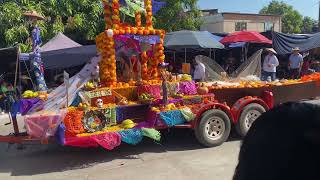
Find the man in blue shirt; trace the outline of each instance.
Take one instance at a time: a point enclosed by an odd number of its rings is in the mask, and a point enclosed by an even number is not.
[[[289,60],[289,68],[290,78],[293,79],[298,79],[300,76],[301,69],[303,62],[303,57],[300,53],[300,49],[297,47],[292,49],[293,53],[290,55]]]

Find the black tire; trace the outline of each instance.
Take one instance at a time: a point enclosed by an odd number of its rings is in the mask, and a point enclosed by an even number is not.
[[[241,137],[245,137],[245,136],[249,130],[253,122],[261,115],[265,112],[266,112],[265,108],[259,104],[255,103],[253,103],[246,106],[241,113],[240,117],[237,124],[236,125],[236,130],[239,136],[240,135]],[[249,119],[251,120],[248,120],[247,116],[251,116]],[[250,119],[251,118],[253,119]]]
[[[199,143],[206,147],[211,147],[218,146],[225,142],[228,138],[230,134],[231,128],[231,123],[230,119],[226,113],[224,111],[216,109],[212,109],[214,110],[209,110],[203,113],[199,123],[197,127],[195,129],[195,135]],[[218,130],[212,130],[213,128],[218,128]],[[208,134],[213,132],[213,136]],[[214,132],[218,133],[216,136]],[[222,131],[219,131],[220,127]],[[211,125],[210,127],[210,123],[212,123]],[[211,130],[213,131],[209,132]],[[212,137],[215,136],[217,137]]]

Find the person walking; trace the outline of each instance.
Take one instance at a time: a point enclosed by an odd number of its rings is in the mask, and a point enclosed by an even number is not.
[[[265,58],[263,64],[262,80],[265,81],[269,80],[268,79],[269,76],[273,82],[274,81],[276,80],[276,70],[279,65],[279,63],[278,59],[275,54],[277,54],[275,50],[272,48],[267,48],[268,54]]]
[[[235,70],[236,72],[236,59],[234,57],[232,52],[229,52],[229,55],[225,62],[224,68],[225,72],[227,72],[230,76]]]
[[[206,69],[205,65],[198,60],[193,61],[195,62],[194,71],[194,80],[197,82],[201,82],[205,81],[205,73]]]
[[[303,62],[303,57],[300,53],[300,48],[298,47],[292,49],[292,53],[289,58],[289,74],[291,79],[296,79],[300,78],[300,75]]]

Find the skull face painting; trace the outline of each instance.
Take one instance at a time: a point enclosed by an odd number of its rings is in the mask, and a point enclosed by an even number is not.
[[[99,108],[103,108],[103,100],[101,99],[97,99],[96,102],[96,106]]]

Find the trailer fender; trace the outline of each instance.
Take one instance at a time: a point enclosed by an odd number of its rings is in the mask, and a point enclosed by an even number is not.
[[[274,106],[274,97],[273,92],[269,91],[264,91],[262,97],[265,103],[268,105],[269,109],[272,109]]]
[[[247,96],[240,99],[232,106],[231,111],[231,112],[233,116],[233,123],[235,124],[237,123],[241,113],[246,106],[252,103],[256,103],[264,107],[266,111],[270,109],[267,103],[262,99],[257,97]]]
[[[199,121],[201,118],[203,113],[207,111],[207,110],[214,109],[219,109],[223,111],[227,114],[231,121],[232,122],[234,122],[234,118],[230,108],[228,105],[219,103],[211,103],[209,104],[208,104],[202,107],[197,111],[195,120],[192,123],[192,128],[196,128],[199,123]]]

